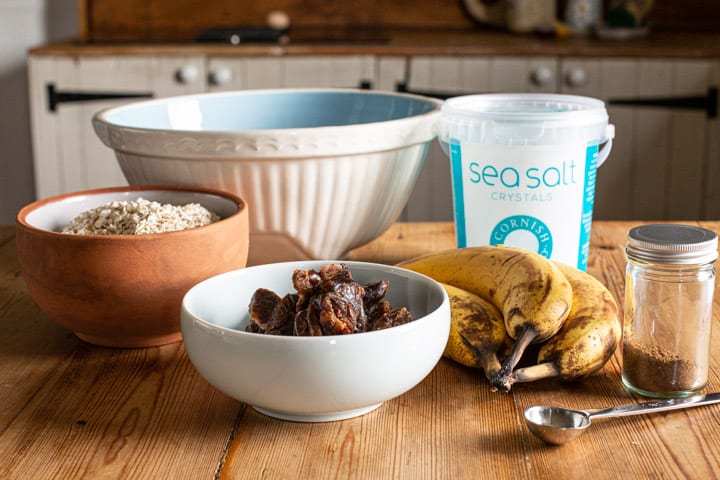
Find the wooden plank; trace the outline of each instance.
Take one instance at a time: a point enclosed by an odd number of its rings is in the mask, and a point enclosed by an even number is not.
[[[78,39],[82,41],[90,41],[90,33],[89,31],[91,23],[91,20],[89,16],[89,11],[92,0],[76,0],[76,6],[79,32]]]
[[[175,42],[170,43],[136,42],[107,43],[63,41],[41,45],[30,50],[33,55],[89,56],[118,55],[200,55],[235,57],[239,56],[328,55],[455,56],[534,56],[583,57],[588,59],[601,57],[622,58],[680,58],[713,59],[720,56],[720,45],[718,33],[653,31],[651,35],[628,42],[608,41],[599,40],[592,36],[575,36],[568,38],[551,38],[528,35],[517,35],[494,29],[433,30],[422,29],[400,29],[390,32],[386,42],[335,41],[329,38],[325,41],[303,41],[292,36],[289,45],[258,43],[248,43],[237,45],[225,43]]]
[[[212,26],[245,24],[254,25],[264,25],[267,12],[278,10],[287,12],[294,26],[301,27],[349,28],[356,27],[437,29],[442,28],[472,28],[474,24],[459,2],[417,1],[399,0],[390,4],[377,0],[367,0],[335,4],[314,0],[301,2],[293,1],[269,0],[260,4],[227,0],[215,0],[212,8],[205,8],[205,3],[188,0],[169,1],[117,0],[88,0],[81,19],[88,25],[81,28],[89,33],[88,38],[93,41],[191,40],[199,30]],[[659,30],[703,31],[718,32],[718,13],[712,0],[686,0],[681,6],[671,2],[657,2],[650,16],[650,23]]]
[[[506,413],[514,409],[513,397],[491,392],[485,380],[475,371],[442,359],[431,375],[409,392],[386,403],[370,414],[342,422],[319,424],[288,423],[268,418],[248,408],[220,475],[220,479],[285,478],[385,478],[411,479],[466,478],[481,472],[489,478],[525,477],[523,454],[525,438],[517,433],[516,419]],[[311,453],[309,457],[289,455],[289,451],[297,451],[298,447],[305,452],[315,452],[323,458],[321,463]],[[477,434],[467,435],[467,426],[477,430]],[[273,444],[273,449],[263,448],[265,444]],[[248,457],[256,460],[249,463]]]
[[[403,57],[387,56],[375,57],[375,78],[373,82],[373,87],[378,90],[395,92],[399,83],[406,81],[407,63],[407,59]]]
[[[549,447],[533,437],[523,423],[522,412],[528,405],[543,404],[588,408],[638,402],[642,399],[627,392],[620,381],[620,351],[600,373],[579,382],[567,383],[551,380],[515,385],[511,394],[493,392],[480,372],[443,359],[422,383],[367,415],[340,422],[312,424],[279,421],[260,414],[219,393],[201,379],[190,363],[181,343],[146,349],[105,349],[87,345],[45,318],[26,293],[17,261],[13,227],[0,227],[0,426],[0,478],[384,478],[411,479],[542,478],[717,478],[720,474],[720,439],[716,434],[719,405],[684,411],[597,421],[585,435],[562,447]],[[452,223],[397,223],[375,241],[350,253],[350,259],[393,263],[417,255],[454,246]],[[622,308],[625,263],[624,246],[628,229],[642,222],[597,222],[593,229],[588,271],[606,284]],[[717,390],[720,383],[718,360],[712,356],[708,391]],[[720,349],[720,336],[711,336],[711,351]],[[719,220],[699,224],[720,232]],[[720,308],[713,311],[714,326],[720,325]]]
[[[39,110],[44,106],[37,104],[33,111],[38,125],[36,144],[40,145],[36,154],[39,195],[46,196],[80,190],[128,184],[112,150],[102,143],[94,132],[91,120],[94,114],[103,109],[135,101],[137,99],[103,100],[84,103],[64,103],[57,105],[57,112],[51,113]],[[34,82],[39,83],[43,78],[54,82],[57,89],[63,91],[129,93],[150,93],[157,97],[203,92],[206,83],[205,60],[202,56],[159,57],[143,56],[98,56],[75,59],[63,57],[39,59],[47,65],[44,72],[33,72]],[[178,81],[177,72],[186,65],[194,67],[197,74],[195,80],[184,82]],[[36,97],[46,102],[47,96],[44,90]],[[35,90],[40,90],[43,85],[37,85]],[[52,67],[52,74],[46,71]]]
[[[54,67],[57,59],[52,57],[30,57],[28,65],[30,113],[33,154],[34,180],[35,194],[36,198],[43,198],[61,193],[64,189],[59,146],[62,137],[58,131],[59,127],[56,114],[49,110],[48,101],[47,84],[57,81]]]
[[[284,79],[284,62],[282,58],[274,57],[251,57],[247,58],[221,57],[209,57],[208,62],[208,73],[223,69],[227,69],[230,73],[230,80],[226,83],[219,85],[210,83],[208,91],[220,91],[244,89],[263,89],[282,88]]]
[[[0,227],[0,396],[0,478],[212,478],[220,464],[241,405],[209,386],[192,367],[180,343],[147,349],[108,349],[91,346],[80,341],[70,332],[47,319],[27,293],[17,259],[13,227]]]
[[[705,111],[676,111],[672,115],[670,163],[668,183],[667,219],[701,219],[707,179],[703,176],[708,161],[717,161],[717,159],[709,159],[707,155],[709,132],[708,120]],[[711,66],[709,62],[688,60],[673,62],[673,93],[675,97],[705,95],[711,81]]]
[[[560,448],[550,448],[531,436],[522,423],[522,411],[533,404],[549,404],[583,408],[616,405],[638,401],[627,392],[619,381],[621,363],[618,351],[603,372],[581,382],[565,383],[551,380],[515,386],[511,395],[490,392],[486,381],[473,371],[443,359],[427,379],[408,393],[387,403],[371,414],[336,425],[284,424],[247,410],[220,475],[224,479],[256,478],[262,475],[271,477],[444,478],[477,478],[478,471],[489,478],[572,478],[590,473],[596,479],[664,477],[714,478],[720,470],[713,433],[715,426],[712,408],[690,414],[682,413],[627,418],[594,423],[591,432]],[[619,302],[622,297],[625,233],[636,222],[599,223],[593,233],[590,261],[591,273],[605,282]],[[414,239],[412,231],[426,231],[432,238],[443,237],[447,243],[449,235],[432,235],[432,224],[394,225],[382,238],[358,252],[358,257],[403,258],[427,251],[429,247],[403,248],[403,241]],[[312,456],[290,454],[299,443],[303,452],[323,452],[322,460]],[[435,406],[427,410],[416,408],[425,401]],[[387,432],[388,425],[398,426],[391,435],[372,432]],[[261,449],[258,443],[275,445],[273,449]],[[717,229],[720,225],[716,222],[704,225]],[[678,435],[688,438],[678,444]],[[445,244],[437,244],[430,248],[444,248]]]
[[[604,92],[602,83],[604,79],[602,70],[604,66],[603,62],[599,60],[593,60],[582,58],[572,57],[562,59],[560,63],[558,83],[558,90],[563,93],[599,98],[605,100],[602,96]],[[581,73],[584,75],[584,81],[575,84],[571,78],[571,75]]]
[[[705,192],[703,218],[707,219],[720,218],[720,183],[716,179],[720,178],[720,141],[720,118],[707,119],[709,131],[707,143],[708,145],[706,161],[706,169],[703,175],[705,179]],[[711,85],[720,86],[720,62],[715,61],[712,66],[712,76]]]
[[[207,83],[206,58],[201,55],[185,55],[180,57],[170,56],[161,56],[143,57],[149,88],[157,97],[163,97],[203,93],[206,89]],[[180,71],[184,68],[192,68],[197,73],[194,79],[180,80]]]
[[[163,476],[167,478],[211,478],[220,463],[238,411],[238,404],[216,391],[201,379],[185,355],[181,343],[163,347],[129,350],[109,350],[78,344],[73,353],[46,378],[44,383],[30,399],[12,395],[10,401],[25,401],[0,438],[0,449],[4,452],[0,473],[3,478],[71,478],[86,477],[143,478]],[[182,462],[191,451],[193,462]]]
[[[432,57],[421,56],[410,58],[408,77],[408,90],[431,94],[435,93],[463,95],[478,93],[486,93],[492,90],[492,59],[476,57],[450,57],[446,56]],[[426,161],[403,215],[403,219],[409,221],[450,221],[454,218],[451,170],[448,156],[442,149],[438,141],[431,144]]]
[[[55,139],[59,153],[58,157],[60,168],[60,184],[62,191],[56,193],[63,193],[87,189],[88,181],[85,159],[83,153],[84,129],[83,124],[88,119],[80,109],[68,104],[57,106],[56,119],[58,126],[58,135]],[[76,60],[62,58],[56,62],[56,76],[57,80],[56,89],[80,87],[82,81]],[[110,163],[110,155],[108,154],[105,161]]]
[[[636,107],[634,114],[636,141],[633,151],[635,162],[635,168],[630,205],[635,218],[666,219],[668,214],[669,174],[672,160],[671,151],[671,122],[672,114],[669,110],[645,107]],[[660,96],[665,98],[673,94],[672,63],[659,60],[639,61],[637,76],[637,87],[635,98],[643,98]]]
[[[42,389],[53,372],[63,364],[75,348],[78,342],[73,335],[48,320],[27,293],[18,261],[14,239],[14,228],[0,226],[0,319],[0,396],[3,400],[0,404],[0,439],[16,418],[23,410],[26,402]]]
[[[378,239],[354,250],[349,255],[350,260],[361,260],[378,263],[395,264],[407,259],[432,252],[455,248],[455,232],[453,223],[418,222],[394,224]]]
[[[212,8],[192,0],[162,1],[128,0],[124,2],[113,0],[95,0],[90,4],[88,29],[91,41],[190,41],[202,30],[212,27],[234,25],[265,26],[268,12],[283,11],[289,16],[293,29],[324,29],[337,34],[351,34],[362,28],[375,31],[391,28],[421,27],[427,29],[447,29],[468,28],[474,26],[471,18],[464,13],[460,4],[446,0],[442,2],[422,2],[403,0],[389,3],[378,0],[367,0],[360,2],[329,3],[319,0],[294,1],[268,0],[260,4],[227,0],[216,0]]]
[[[460,68],[457,81],[459,81],[458,91],[463,94],[477,94],[486,93],[491,90],[490,83],[491,79],[490,60],[485,57],[462,57],[459,66]]]
[[[227,58],[207,57],[207,64],[208,81],[207,92],[215,92],[233,90],[237,90],[245,88],[245,59]],[[226,71],[229,77],[222,83],[216,83],[213,79],[213,74],[220,71]],[[272,83],[267,87],[272,89]]]
[[[84,176],[81,183],[73,183],[72,190],[128,185],[112,150],[101,142],[95,133],[92,124],[92,116],[100,110],[130,102],[128,101],[109,100],[75,104],[64,104],[59,107],[66,119],[71,116],[77,125],[67,125],[68,130],[64,142],[70,144],[76,141],[79,148],[78,157],[65,157],[65,165],[69,167],[70,163],[81,163]],[[149,57],[115,57],[82,58],[72,65],[76,75],[73,83],[62,83],[58,88],[88,92],[98,91],[123,92],[152,92],[150,85],[152,76],[149,70]]]
[[[281,60],[282,67],[279,82],[283,88],[358,88],[362,80],[372,80],[374,76],[374,63],[372,57],[368,56],[299,56],[297,57],[288,57]]]
[[[606,105],[610,123],[615,126],[615,136],[608,160],[598,170],[595,194],[595,218],[603,220],[635,219],[637,212],[633,207],[632,196],[636,189],[636,166],[635,143],[637,126],[633,110],[627,107]],[[634,98],[637,94],[637,86],[636,63],[631,60],[621,59],[617,60],[603,60],[598,63],[599,76],[594,88],[598,89],[592,94],[605,101],[615,98]]]
[[[537,56],[539,57],[516,58],[512,57],[496,57],[490,59],[490,80],[489,88],[491,92],[528,93],[553,93],[557,91],[557,60],[550,57]],[[539,69],[546,69],[550,75],[548,83],[538,84],[533,80],[534,72]]]
[[[302,56],[298,57],[288,57],[283,60],[284,66],[283,87],[306,88],[326,87],[331,88],[358,88],[361,80],[372,80],[374,76],[372,57],[366,56],[326,56],[322,57],[310,56]]]

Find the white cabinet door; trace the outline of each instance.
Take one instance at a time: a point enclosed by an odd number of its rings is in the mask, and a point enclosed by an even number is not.
[[[707,171],[705,175],[707,179],[707,190],[705,193],[705,219],[720,219],[720,118],[716,117],[708,120],[709,131],[708,154]],[[717,88],[720,87],[720,61],[715,61],[712,67],[712,85]]]
[[[708,213],[706,199],[714,184],[708,173],[718,161],[710,156],[709,146],[712,140],[711,125],[704,111],[643,106],[625,106],[609,104],[608,109],[611,123],[615,124],[616,136],[609,160],[598,170],[594,217],[600,219],[638,219],[661,220],[704,219]],[[605,59],[599,60],[563,59],[561,69],[562,89],[564,93],[592,96],[603,100],[660,98],[666,99],[705,95],[712,84],[715,65],[709,61],[669,59]]]
[[[409,91],[423,91],[427,93],[438,92],[442,94],[461,94],[494,92],[533,93],[554,92],[557,88],[557,60],[552,57],[468,57],[418,56],[410,59],[407,87]]]
[[[406,57],[388,56],[380,56],[375,58],[375,77],[372,85],[374,89],[385,91],[396,91],[399,85],[404,84],[407,79],[408,63]]]
[[[49,107],[48,89],[50,85],[59,93],[92,94],[102,93],[121,94],[149,94],[158,97],[204,91],[205,85],[205,72],[204,59],[199,57],[92,56],[75,58],[62,56],[34,56],[29,58],[30,89],[36,197],[40,198],[76,190],[122,185],[127,183],[115,159],[113,152],[99,141],[92,128],[91,121],[93,114],[101,109],[137,99],[102,100],[57,103],[53,112]]]
[[[210,91],[217,91],[241,89],[292,88],[359,88],[363,82],[372,82],[375,75],[374,57],[362,55],[353,56],[313,55],[311,56],[265,57],[213,57],[208,60],[208,78]]]
[[[409,62],[406,87],[408,91],[429,94],[437,93],[443,96],[479,93],[502,92],[508,93],[553,92],[557,89],[557,60],[552,57],[465,57],[419,56],[410,58]],[[453,220],[451,173],[449,160],[437,141],[430,148],[426,162],[402,218],[409,221],[448,221]]]

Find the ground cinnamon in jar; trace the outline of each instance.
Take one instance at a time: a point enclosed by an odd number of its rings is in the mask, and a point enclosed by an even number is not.
[[[693,362],[682,358],[678,355],[664,350],[654,345],[647,345],[636,343],[629,343],[624,346],[625,350],[623,358],[624,364],[623,376],[625,380],[637,388],[645,391],[663,394],[672,394],[676,392],[691,391],[703,386],[704,380],[698,376],[698,366]]]
[[[629,230],[626,249],[627,259],[625,290],[625,316],[623,330],[623,383],[628,389],[643,396],[658,397],[681,397],[691,395],[705,387],[708,375],[715,272],[714,265],[718,255],[718,239],[716,234],[709,230],[689,225],[661,224],[648,224]]]

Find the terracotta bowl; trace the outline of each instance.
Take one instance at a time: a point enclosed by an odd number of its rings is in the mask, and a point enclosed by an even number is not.
[[[216,190],[196,188],[144,186],[99,189],[79,192],[53,197],[27,205],[17,215],[16,234],[19,259],[27,288],[41,309],[55,322],[75,332],[78,337],[92,344],[113,347],[145,347],[181,341],[180,324],[180,310],[184,294],[198,282],[223,272],[242,268],[246,265],[249,242],[248,209],[243,199],[236,195]],[[138,198],[176,205],[197,203],[218,214],[222,219],[206,226],[174,232],[140,235],[77,235],[61,233],[62,228],[70,223],[79,214],[114,200],[130,201]]]

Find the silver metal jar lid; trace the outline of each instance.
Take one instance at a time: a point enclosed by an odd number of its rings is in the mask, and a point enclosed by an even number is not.
[[[695,226],[674,224],[650,224],[632,228],[628,233],[626,252],[630,259],[654,263],[682,265],[693,264],[704,264],[714,262],[718,256],[718,237],[713,231]]]

